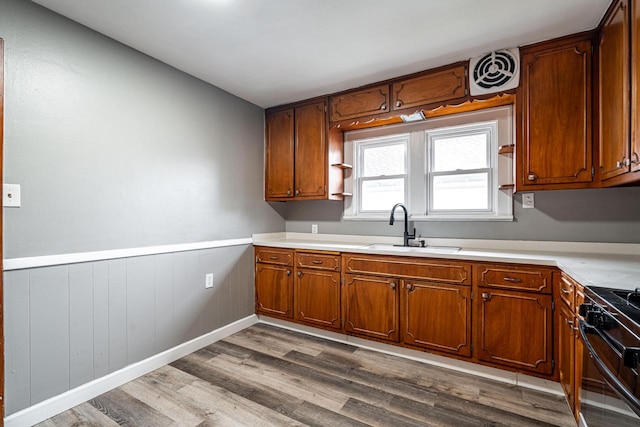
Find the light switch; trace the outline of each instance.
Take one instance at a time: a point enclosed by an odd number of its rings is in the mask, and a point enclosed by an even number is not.
[[[523,208],[533,208],[535,207],[534,200],[534,193],[523,193],[522,196],[522,204]]]
[[[21,193],[19,184],[3,184],[3,207],[21,207]]]

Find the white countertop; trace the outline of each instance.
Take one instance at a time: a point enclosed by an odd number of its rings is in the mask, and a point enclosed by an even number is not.
[[[402,248],[384,247],[384,245],[402,244],[402,239],[393,237],[292,233],[272,233],[253,235],[253,244],[274,247],[370,254],[405,256],[477,261],[501,262],[553,266],[558,267],[584,286],[606,287],[633,290],[640,287],[640,244],[565,242],[509,241],[458,239],[425,239],[428,246],[452,247],[461,249],[453,253],[447,251],[423,252],[419,250],[406,251]],[[371,244],[378,244],[376,248],[370,248]]]

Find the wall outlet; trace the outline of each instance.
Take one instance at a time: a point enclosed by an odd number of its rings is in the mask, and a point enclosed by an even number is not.
[[[317,234],[318,232],[318,225],[316,224],[312,224],[312,231],[310,231],[314,234]]]
[[[534,198],[534,193],[523,193],[522,196],[522,204],[523,208],[533,208],[535,207]]]
[[[19,184],[3,184],[3,195],[2,199],[3,203],[3,207],[21,207],[21,193]]]
[[[205,288],[212,288],[213,286],[213,273],[209,273],[205,275]]]

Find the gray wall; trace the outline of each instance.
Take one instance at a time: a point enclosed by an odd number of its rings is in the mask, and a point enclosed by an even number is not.
[[[263,110],[199,80],[189,76],[25,0],[1,0],[0,5],[0,37],[5,40],[5,183],[22,184],[22,208],[4,209],[4,256],[8,258],[248,237],[255,232],[284,231],[284,220],[263,198]]]
[[[25,0],[0,0],[0,37],[5,40],[5,99],[4,182],[22,185],[22,208],[4,208],[4,257],[10,258],[250,237],[252,233],[283,231],[285,206],[265,204],[262,193],[263,135],[263,110],[126,47]],[[211,331],[253,313],[253,276],[251,248],[247,245],[232,247],[4,272],[4,296],[6,399],[7,415]],[[214,289],[204,289],[204,274],[214,272]]]
[[[4,274],[6,415],[10,414],[100,377],[252,314],[254,310],[253,283],[253,253],[250,245],[213,249],[12,271]],[[214,271],[214,288],[204,289],[204,275]]]
[[[532,240],[563,241],[640,243],[640,188],[636,187],[622,188],[578,190],[563,190],[535,192],[535,209],[523,209],[521,203],[521,194],[516,194],[514,198],[514,222],[415,222],[417,232],[425,237],[482,239]],[[291,203],[287,206],[286,219],[286,230],[292,232],[311,232],[311,224],[319,224],[319,233],[354,234],[392,236],[402,236],[403,222],[398,222],[392,227],[385,221],[341,221],[343,202],[319,201],[314,202]]]

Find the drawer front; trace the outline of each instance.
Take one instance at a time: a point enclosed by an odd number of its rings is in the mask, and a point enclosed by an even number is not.
[[[480,265],[476,267],[476,275],[479,285],[489,287],[506,289],[527,290],[550,294],[552,291],[552,271],[533,267],[523,267],[512,265]]]
[[[390,111],[389,102],[390,94],[388,85],[383,85],[372,88],[335,96],[330,98],[330,105],[331,111],[330,116],[331,122],[335,122],[339,121],[384,113]]]
[[[559,291],[560,299],[566,304],[570,307],[572,312],[575,311],[575,305],[574,305],[576,285],[572,278],[562,272],[560,279],[559,287]]]
[[[261,262],[261,263],[282,265],[293,266],[293,250],[282,249],[272,248],[256,247],[255,250],[256,258],[256,262]]]
[[[310,253],[302,253],[296,252],[296,266],[303,268],[318,269],[336,271],[340,271],[340,256],[324,254]]]
[[[369,274],[388,277],[417,279],[427,282],[442,282],[469,285],[471,284],[471,263],[464,263],[452,262],[441,260],[433,260],[425,261],[419,258],[395,257],[377,257],[357,256],[354,255],[345,257],[344,270],[346,273]]]

